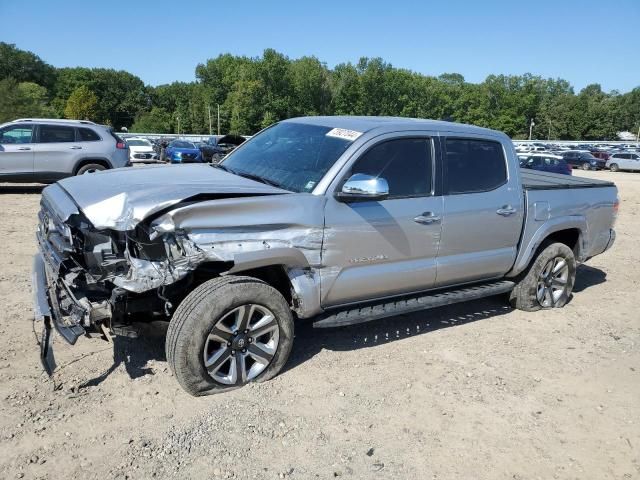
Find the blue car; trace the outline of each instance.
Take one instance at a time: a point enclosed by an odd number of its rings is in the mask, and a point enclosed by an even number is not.
[[[524,157],[520,155],[520,166],[524,168],[561,174],[572,175],[572,171],[571,167],[562,157],[555,155],[543,153],[539,153],[537,154],[529,155]]]
[[[173,140],[166,148],[165,158],[171,163],[177,164],[182,163],[203,163],[203,158],[200,149],[194,144],[190,142],[181,140]]]

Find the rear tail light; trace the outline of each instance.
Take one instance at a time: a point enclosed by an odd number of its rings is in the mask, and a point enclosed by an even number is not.
[[[116,144],[116,148],[119,149],[126,149],[126,143],[122,142],[117,142]]]
[[[620,202],[617,198],[613,206],[614,214],[618,214]]]

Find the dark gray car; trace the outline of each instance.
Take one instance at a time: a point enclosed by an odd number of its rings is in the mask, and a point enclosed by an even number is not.
[[[13,182],[36,182],[49,183],[66,177],[126,166],[130,165],[127,145],[113,131],[110,127],[96,124],[88,121],[49,119],[21,119],[0,125],[0,181]]]

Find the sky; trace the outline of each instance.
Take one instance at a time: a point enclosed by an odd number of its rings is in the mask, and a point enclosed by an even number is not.
[[[461,0],[420,1],[394,0],[307,1],[303,0],[234,1],[102,0],[0,0],[0,40],[33,52],[55,67],[79,66],[121,69],[131,72],[150,85],[195,80],[195,66],[223,53],[256,57],[270,47],[292,58],[314,55],[331,67],[344,62],[357,62],[360,57],[381,57],[396,67],[436,76],[445,73],[461,73],[469,82],[481,82],[490,74],[532,74],[568,80],[577,91],[592,83],[599,83],[605,91],[616,90],[624,93],[640,85],[640,0],[539,0],[535,1]]]

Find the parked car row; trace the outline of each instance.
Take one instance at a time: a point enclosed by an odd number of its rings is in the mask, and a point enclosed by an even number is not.
[[[630,171],[640,170],[640,144],[577,144],[569,146],[565,144],[561,145],[551,143],[535,142],[525,144],[514,142],[519,158],[527,165],[526,159],[535,154],[558,155],[570,166],[587,170],[596,170],[609,169],[613,171],[625,170]]]
[[[38,118],[24,118],[0,124],[0,182],[32,182],[51,183],[66,177],[122,167],[130,166],[135,163],[198,163],[205,162],[218,163],[229,153],[246,140],[237,135],[215,136],[199,144],[181,139],[168,137],[157,139],[151,139],[140,136],[130,137],[125,140],[118,136],[111,127],[97,124],[91,121]]]
[[[213,136],[202,142],[197,142],[176,138],[147,139],[140,137],[130,137],[126,141],[130,149],[130,156],[132,163],[156,163],[160,162],[179,163],[196,163],[201,162],[218,163],[229,153],[246,140],[243,136],[236,135],[227,135],[220,138]]]

